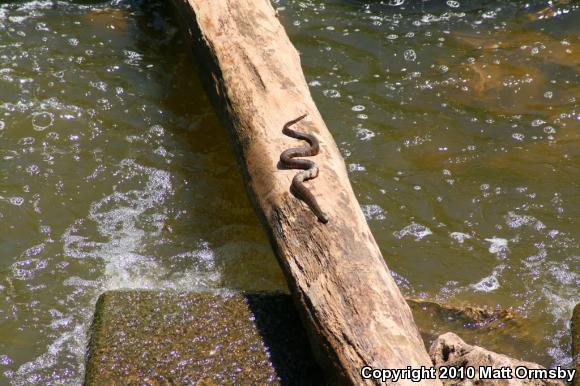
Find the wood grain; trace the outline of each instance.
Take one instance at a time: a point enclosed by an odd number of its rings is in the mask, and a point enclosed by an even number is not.
[[[350,184],[343,159],[311,96],[302,71],[299,54],[291,43],[268,0],[172,0],[198,66],[208,94],[229,133],[241,167],[248,191],[287,280],[316,356],[334,384],[374,384],[361,378],[360,370],[364,365],[379,368],[398,368],[432,366],[408,307],[394,281],[367,224]],[[278,165],[281,152],[301,143],[282,134],[283,124],[305,113],[309,116],[295,128],[316,135],[322,144],[320,154],[312,158],[320,168],[319,177],[306,183],[331,220],[325,225],[320,223],[306,205],[288,191],[296,170],[281,170]],[[421,385],[440,385],[440,381],[423,381]],[[399,381],[400,385],[413,384],[409,381]]]

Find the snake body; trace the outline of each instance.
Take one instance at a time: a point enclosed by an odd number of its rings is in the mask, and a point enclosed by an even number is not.
[[[303,182],[318,177],[319,170],[315,162],[303,159],[295,159],[295,157],[305,157],[314,156],[319,153],[319,142],[317,138],[311,134],[299,132],[292,129],[290,127],[306,117],[307,113],[297,118],[287,122],[283,127],[282,131],[285,135],[308,142],[309,146],[292,148],[286,150],[281,153],[280,158],[282,165],[288,168],[304,169],[295,175],[292,181],[291,187],[300,199],[305,202],[322,223],[326,224],[329,220],[327,215],[321,209],[312,193],[306,188]]]

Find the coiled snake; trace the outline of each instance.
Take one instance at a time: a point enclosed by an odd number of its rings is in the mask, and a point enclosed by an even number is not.
[[[316,178],[318,176],[319,170],[315,162],[303,159],[293,159],[296,157],[305,157],[314,156],[319,153],[319,142],[315,136],[290,129],[290,127],[307,116],[307,113],[286,123],[283,127],[282,134],[298,139],[304,140],[308,142],[309,146],[292,148],[283,151],[280,156],[280,161],[285,168],[304,169],[304,170],[296,174],[292,181],[291,188],[297,196],[305,202],[322,223],[326,224],[329,220],[327,215],[321,209],[312,193],[307,189],[303,183],[304,181]]]

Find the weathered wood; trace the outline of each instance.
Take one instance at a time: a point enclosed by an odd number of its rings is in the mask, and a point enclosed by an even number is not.
[[[230,134],[241,165],[247,189],[282,267],[318,360],[332,379],[332,384],[372,384],[361,378],[360,371],[363,366],[378,368],[399,368],[427,366],[431,363],[409,309],[389,272],[382,255],[370,231],[350,185],[344,162],[334,141],[312,99],[301,68],[299,55],[289,40],[268,0],[172,0],[198,64],[209,95]],[[281,133],[284,123],[307,112],[309,117],[296,126],[297,130],[314,133],[321,142],[320,155],[311,158],[320,168],[320,177],[306,183],[330,219],[328,224],[322,225],[306,206],[289,192],[291,181],[297,170],[280,170],[279,157],[284,149],[304,144]],[[421,385],[440,385],[440,381],[423,381]],[[398,384],[413,384],[409,380]]]
[[[474,385],[489,386],[565,386],[561,379],[535,379],[531,377],[517,378],[516,368],[523,367],[536,370],[545,368],[535,363],[522,361],[505,355],[493,352],[481,347],[468,344],[452,332],[448,332],[438,337],[431,346],[430,355],[437,370],[443,367],[467,368],[471,367],[475,370],[472,376],[458,377],[462,379],[452,379],[448,376],[442,383],[446,386],[469,386]],[[496,369],[502,376],[489,376],[484,373],[486,368]],[[561,374],[567,379],[570,375],[570,369],[566,373]]]

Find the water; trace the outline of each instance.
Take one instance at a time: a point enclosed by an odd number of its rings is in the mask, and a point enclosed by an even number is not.
[[[302,64],[314,97],[345,158],[355,190],[375,236],[404,294],[449,302],[510,307],[525,318],[528,332],[538,339],[514,345],[508,353],[547,365],[570,363],[568,320],[573,306],[579,300],[579,162],[580,32],[576,22],[580,9],[573,3],[517,2],[411,1],[371,2],[337,0],[322,2],[280,0],[274,4],[288,33],[302,55]],[[228,289],[285,289],[283,277],[244,192],[243,183],[225,135],[204,96],[171,15],[164,2],[117,0],[93,5],[43,1],[0,4],[0,384],[79,384],[82,378],[86,334],[96,298],[103,290],[122,288],[159,288],[189,290]],[[492,331],[487,339],[489,349],[502,350]]]
[[[156,288],[190,290],[238,287],[260,289],[280,288],[283,279],[244,192],[239,172],[226,138],[200,88],[195,71],[163,4],[148,1],[146,5],[122,1],[92,7],[75,4],[42,2],[7,4],[0,6],[0,138],[1,169],[0,174],[0,384],[78,384],[82,378],[87,329],[98,294],[107,289],[128,288]]]
[[[569,363],[569,320],[573,306],[580,300],[579,235],[580,120],[579,109],[580,29],[577,23],[580,13],[577,2],[555,2],[552,8],[545,2],[461,1],[280,1],[276,3],[282,20],[301,53],[302,63],[314,98],[343,153],[354,188],[374,234],[404,293],[456,304],[469,303],[512,308],[527,320],[529,333],[538,337],[535,345],[523,344],[508,353],[547,365]],[[491,334],[481,341],[489,347],[505,352],[505,347]]]

